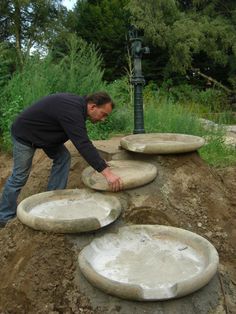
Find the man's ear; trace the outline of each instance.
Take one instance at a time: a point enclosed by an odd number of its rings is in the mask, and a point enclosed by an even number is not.
[[[90,103],[88,103],[88,109],[89,111],[93,111],[96,106],[96,104]]]

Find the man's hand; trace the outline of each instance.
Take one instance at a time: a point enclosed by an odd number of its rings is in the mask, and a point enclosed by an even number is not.
[[[101,173],[106,179],[109,185],[110,189],[114,192],[116,192],[122,189],[123,188],[123,184],[121,178],[113,173],[110,169],[111,168],[107,167]]]

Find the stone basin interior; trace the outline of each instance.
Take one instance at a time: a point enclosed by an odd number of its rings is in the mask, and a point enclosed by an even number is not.
[[[109,203],[100,200],[98,204],[95,199],[91,197],[83,200],[74,198],[71,199],[67,198],[59,200],[53,200],[44,202],[35,206],[29,211],[29,215],[35,216],[48,219],[77,219],[93,217],[99,217],[103,219],[110,213],[111,207]]]
[[[123,227],[118,234],[108,234],[99,239],[93,241],[91,246],[87,247],[82,254],[89,264],[90,269],[101,276],[105,281],[109,281],[112,287],[112,282],[119,283],[120,286],[125,285],[142,288],[143,299],[165,299],[192,292],[206,283],[206,280],[210,280],[216,271],[218,262],[218,256],[216,250],[208,241],[201,237],[185,230],[171,227],[145,225],[147,226],[136,225],[128,227]],[[204,278],[199,283],[200,277]],[[180,287],[183,282],[183,289]]]
[[[60,190],[40,193],[29,197],[22,201],[18,206],[17,211],[17,215],[20,220],[27,225],[35,229],[59,232],[75,232],[95,230],[108,224],[117,219],[121,212],[121,205],[119,201],[115,196],[105,195],[84,189],[77,189],[71,190]]]

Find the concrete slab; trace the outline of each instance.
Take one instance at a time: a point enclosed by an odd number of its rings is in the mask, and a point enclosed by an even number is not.
[[[110,155],[111,154],[115,154],[119,152],[124,149],[120,146],[120,140],[125,136],[117,136],[107,140],[101,140],[93,141],[93,143],[96,147],[98,149],[105,152]]]
[[[105,140],[95,141],[93,143],[99,152],[102,157],[107,161],[109,161],[113,159],[117,160],[126,159],[126,160],[129,159],[129,152],[120,146],[120,141],[125,135],[122,136],[118,136],[114,137],[109,140]]]
[[[183,134],[167,133],[151,133],[147,134],[136,134],[127,136],[121,139],[120,145],[127,150],[140,153],[147,154],[165,154],[184,153],[194,151],[198,149],[204,145],[205,141],[203,138],[196,136]]]
[[[157,169],[153,164],[145,162],[140,161],[128,160],[115,160],[108,163],[112,171],[117,175],[121,177],[123,184],[123,188],[124,190],[141,186],[151,182],[156,178],[157,173]],[[110,188],[104,176],[96,171],[91,167],[87,167],[82,173],[82,180],[86,186],[96,190],[109,191]]]
[[[27,198],[20,203],[17,209],[17,216],[21,222],[36,230],[41,230],[64,233],[71,233],[84,232],[96,230],[111,223],[117,219],[121,212],[121,205],[119,200],[114,196],[107,195],[84,189],[76,189],[72,190],[58,190],[36,194]]]
[[[146,301],[170,299],[189,294],[201,288],[209,282],[216,273],[219,261],[217,252],[212,244],[202,237],[194,233],[181,229],[167,226],[153,225],[134,225],[118,229],[118,233],[108,234],[92,241],[90,245],[86,246],[79,255],[79,265],[81,270],[87,279],[96,287],[109,294],[123,298],[133,300]]]

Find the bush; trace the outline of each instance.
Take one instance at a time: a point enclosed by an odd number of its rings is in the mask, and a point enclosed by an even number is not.
[[[50,55],[42,59],[38,56],[33,56],[28,59],[21,72],[16,72],[10,81],[3,89],[0,112],[1,116],[0,121],[0,127],[5,147],[10,145],[10,126],[17,114],[32,103],[44,96],[58,92],[70,92],[82,95],[90,93],[99,90],[103,90],[105,85],[102,81],[101,59],[95,50],[94,46],[86,44],[83,40],[73,36],[68,39],[69,54],[62,57],[61,61],[57,64],[54,63]]]
[[[160,133],[177,133],[194,135],[204,137],[207,143],[200,149],[200,154],[206,162],[214,166],[221,166],[236,165],[236,149],[224,143],[225,132],[223,127],[207,129],[200,123],[198,116],[187,110],[186,107],[171,102],[163,103],[158,102],[156,105],[148,106],[145,111],[145,129],[147,133],[155,132]]]
[[[167,80],[159,87],[153,82],[151,82],[145,87],[144,92],[145,103],[149,104],[156,103],[156,101],[161,100],[170,101],[174,103],[179,103],[186,106],[186,107],[194,112],[199,114],[203,114],[213,112],[219,112],[224,111],[228,109],[228,102],[226,93],[221,90],[211,89],[201,90],[191,85],[187,84],[183,84],[175,86],[172,86],[172,80]]]
[[[213,166],[218,167],[222,167],[232,165],[236,165],[236,151],[235,147],[228,145],[225,144],[222,136],[217,136],[216,134],[214,135],[210,135],[206,136],[207,142],[205,146],[200,150],[200,154],[203,159],[207,161],[207,163]]]
[[[23,98],[20,96],[18,96],[8,104],[5,99],[5,101],[4,101],[1,109],[2,113],[0,119],[0,123],[2,130],[2,145],[1,145],[5,150],[9,150],[9,149],[11,145],[11,139],[10,130],[12,122],[21,110],[23,109],[24,105]]]
[[[88,121],[87,125],[90,138],[94,140],[102,139],[106,139],[118,133],[126,134],[127,133],[131,133],[132,129],[132,124],[131,122],[133,118],[133,114],[131,109],[127,107],[125,110],[121,108],[118,108],[114,109],[112,113],[104,122],[96,124],[92,124],[92,123]]]
[[[88,129],[89,136],[94,140],[101,139],[106,139],[109,137],[118,133],[130,133],[133,127],[133,108],[131,103],[132,95],[132,89],[129,84],[127,76],[122,78],[104,86],[106,87],[103,89],[110,94],[115,103],[115,108],[110,116],[105,120],[107,121],[97,124],[93,124],[88,121],[87,125]]]
[[[116,80],[105,87],[106,91],[110,94],[116,105],[116,106],[125,108],[133,106],[133,89],[131,85],[129,84],[128,77],[123,77],[122,79]]]

